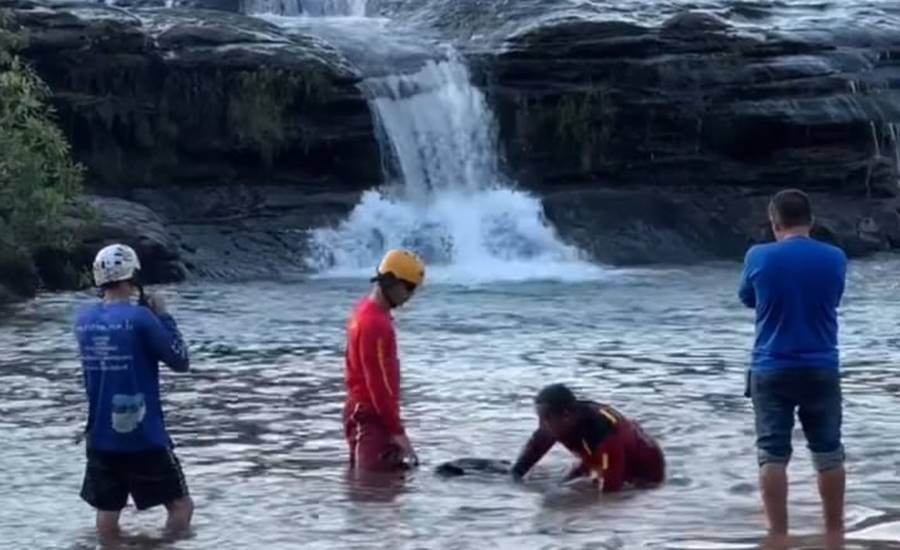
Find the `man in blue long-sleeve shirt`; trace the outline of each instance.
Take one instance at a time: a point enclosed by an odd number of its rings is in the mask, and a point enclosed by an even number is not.
[[[159,394],[159,361],[176,371],[184,372],[189,369],[188,352],[175,321],[168,313],[161,297],[151,295],[145,297],[136,278],[140,267],[139,259],[132,248],[116,243],[98,252],[94,265],[94,279],[102,294],[102,300],[83,309],[77,317],[75,325],[89,407],[87,429],[87,463],[81,497],[97,510],[97,529],[103,539],[115,538],[118,534],[120,514],[130,494],[138,510],[163,505],[169,510],[167,526],[172,532],[188,528],[194,507],[179,462],[172,450],[173,444],[166,430]],[[132,304],[132,297],[140,292],[140,304]]]
[[[839,368],[837,311],[844,291],[848,258],[839,248],[811,239],[810,234],[813,220],[811,204],[806,194],[798,190],[785,190],[775,195],[769,206],[769,218],[777,242],[754,246],[747,252],[739,293],[742,304],[756,310],[756,333],[750,378],[750,394],[754,406],[761,490],[771,536],[779,540],[787,536],[787,466],[792,453],[791,438],[796,408],[816,468],[828,536],[833,539],[842,537],[845,475],[843,446],[841,440],[842,404]]]

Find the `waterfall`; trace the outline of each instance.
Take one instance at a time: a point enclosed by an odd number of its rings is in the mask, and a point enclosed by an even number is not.
[[[471,84],[466,66],[453,54],[446,60],[429,62],[418,73],[371,79],[364,83],[390,166],[386,177],[391,183],[386,188],[367,192],[346,220],[336,227],[316,229],[312,235],[311,268],[334,275],[370,273],[384,252],[391,247],[409,247],[423,255],[430,266],[437,266],[438,277],[462,282],[546,278],[573,280],[597,276],[601,269],[581,260],[579,250],[560,241],[551,225],[545,221],[540,199],[514,188],[499,169],[497,126],[482,92]],[[399,175],[399,181],[391,181],[392,173]]]

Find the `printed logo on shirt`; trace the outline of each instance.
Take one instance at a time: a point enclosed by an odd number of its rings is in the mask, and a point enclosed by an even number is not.
[[[81,349],[84,369],[91,371],[120,371],[129,370],[133,362],[133,356],[122,352],[118,346],[112,341],[111,332],[130,332],[134,330],[134,325],[127,320],[121,323],[105,324],[92,323],[78,327],[81,332],[90,331],[89,341]]]
[[[139,393],[134,395],[114,394],[112,400],[112,426],[115,431],[119,433],[126,434],[134,431],[145,417],[146,409],[144,394]]]
[[[129,332],[134,330],[134,324],[129,320],[127,319],[119,322],[107,323],[100,323],[94,322],[86,323],[82,323],[76,326],[76,332],[80,333],[85,332],[115,332],[124,331]]]

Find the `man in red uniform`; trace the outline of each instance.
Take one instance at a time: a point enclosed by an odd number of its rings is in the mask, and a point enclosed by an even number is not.
[[[406,303],[424,280],[425,270],[423,262],[413,253],[403,250],[391,250],[384,257],[372,280],[375,284],[370,294],[358,303],[348,324],[345,368],[346,398],[343,415],[346,439],[349,447],[351,468],[368,471],[389,471],[408,468],[407,458],[414,464],[419,463],[400,418],[399,364],[391,310]]]
[[[560,442],[580,460],[566,476],[566,481],[585,476],[600,484],[603,492],[620,491],[626,483],[639,487],[646,487],[661,484],[665,477],[665,460],[660,446],[644,432],[638,423],[625,417],[610,406],[580,400],[563,384],[553,384],[541,390],[535,400],[540,426],[532,435],[513,466],[512,473],[516,479],[521,479],[551,448],[556,442]]]

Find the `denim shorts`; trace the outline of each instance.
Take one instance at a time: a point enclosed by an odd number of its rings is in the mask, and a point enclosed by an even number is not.
[[[842,412],[842,396],[839,370],[827,368],[795,368],[775,371],[753,371],[750,376],[750,393],[754,409],[759,464],[773,463],[788,464],[792,453],[791,440],[796,409],[816,469],[821,472],[839,467],[843,464],[845,456],[841,438]]]

